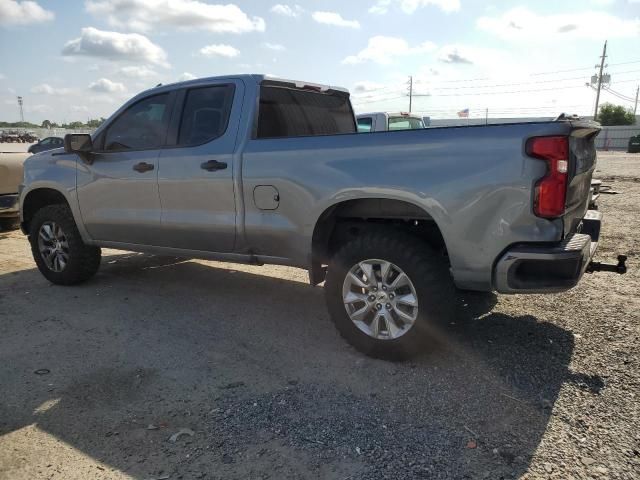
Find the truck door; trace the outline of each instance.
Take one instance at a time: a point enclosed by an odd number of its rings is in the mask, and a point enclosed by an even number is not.
[[[215,252],[230,252],[234,249],[236,230],[236,216],[233,161],[244,93],[244,85],[237,80],[193,86],[178,92],[177,107],[170,129],[174,146],[165,148],[160,154],[158,183],[162,207],[161,222],[162,228],[161,245],[184,249]]]
[[[147,97],[130,105],[107,126],[95,140],[96,151],[92,155],[92,164],[79,163],[77,180],[79,204],[84,224],[88,232],[93,239],[111,242],[154,245],[160,233],[160,205],[157,180],[158,170],[158,155],[165,141],[175,94],[168,92]]]

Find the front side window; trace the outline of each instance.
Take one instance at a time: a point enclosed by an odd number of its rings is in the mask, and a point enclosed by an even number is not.
[[[233,101],[234,85],[220,85],[215,86],[191,89],[187,92],[179,130],[178,144],[182,146],[197,145],[205,143],[223,135],[227,127],[231,111],[231,106]]]
[[[168,106],[169,94],[165,93],[146,98],[132,105],[109,126],[106,133],[104,147],[104,151],[123,150],[139,150],[159,148],[164,144],[169,118],[169,110]]]
[[[371,132],[372,128],[372,118],[370,117],[362,117],[357,120],[358,132],[363,133]]]
[[[261,86],[257,134],[257,138],[273,138],[340,134],[355,133],[356,129],[353,112],[347,95],[324,93],[314,91],[275,86]]]

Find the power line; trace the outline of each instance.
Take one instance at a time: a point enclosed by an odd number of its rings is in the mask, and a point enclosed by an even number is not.
[[[614,82],[617,84],[622,83],[636,82],[640,81],[639,77],[634,79],[632,79],[626,80],[618,81]]]
[[[614,90],[609,87],[606,87],[606,90],[616,94],[627,99],[632,101],[634,100],[633,98],[622,93]]]
[[[603,88],[605,91],[624,101],[626,101],[630,103],[634,103],[636,101],[635,100],[622,95],[608,88]]]
[[[534,85],[547,83],[562,82],[583,79],[583,75],[578,77],[574,77],[558,79],[536,81],[532,82],[524,82],[508,83],[489,85],[479,85],[469,86],[449,87],[445,86],[441,87],[437,86],[432,86],[433,92],[441,91],[471,89],[477,90],[478,89],[488,89],[492,88],[516,86]],[[418,97],[421,96],[443,96],[436,93],[430,93],[428,94],[414,94],[412,95]],[[612,72],[619,75],[624,74],[640,72],[640,70],[630,70],[632,71],[616,72]],[[397,92],[388,92],[392,94]],[[369,98],[367,97],[358,97],[361,98]],[[495,92],[499,94],[503,92]],[[567,88],[565,87],[557,87],[560,88]],[[616,83],[623,83],[621,81]],[[396,87],[395,88],[400,89]]]
[[[556,79],[538,80],[527,82],[520,82],[484,85],[459,86],[453,87],[445,86],[439,87],[437,82],[430,87],[436,90],[450,90],[467,89],[490,88],[509,86],[533,85],[538,84],[560,82],[583,79],[585,76],[578,76],[576,77],[560,78]],[[365,96],[373,92],[378,92],[389,91],[389,93],[396,93],[402,89],[402,85],[390,85],[369,89],[365,92],[358,93],[354,93],[353,96]],[[449,80],[442,84],[447,85],[454,83],[490,80],[489,76],[484,78]],[[630,70],[621,72],[611,71],[617,75],[640,72],[640,70]],[[640,63],[640,61],[626,62],[615,64],[611,64],[608,66],[626,65],[624,64]],[[547,73],[562,73],[568,71],[586,70],[594,67],[553,72]],[[413,84],[420,84],[419,80]],[[530,74],[533,76],[542,74]]]
[[[525,93],[546,91],[550,91],[565,90],[569,89],[584,88],[580,85],[574,85],[572,86],[556,87],[539,89],[517,90],[509,91],[487,92],[456,93],[450,94],[437,94],[435,93],[428,96],[439,97],[459,96],[482,95],[499,95],[504,94]],[[419,95],[413,95],[417,97],[421,95]]]
[[[545,72],[536,73],[532,73],[531,76],[535,76],[552,74],[557,73],[564,73],[576,71],[592,70],[594,68],[592,67],[587,67],[583,68],[577,68],[573,69],[561,70]]]
[[[633,61],[619,63],[609,64],[609,66],[613,66],[624,65],[631,64],[640,63],[640,60],[637,60]]]

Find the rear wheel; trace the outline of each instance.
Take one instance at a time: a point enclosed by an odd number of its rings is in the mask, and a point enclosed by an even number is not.
[[[427,348],[439,320],[448,316],[455,306],[453,285],[443,258],[437,254],[425,243],[403,232],[382,230],[374,230],[363,234],[341,247],[331,259],[325,285],[326,302],[332,319],[342,336],[358,350],[373,357],[393,359],[405,358]]]
[[[83,242],[68,206],[60,204],[45,206],[36,213],[30,223],[30,233],[29,238],[34,259],[41,273],[52,283],[63,285],[73,285],[87,280],[96,273],[100,265],[101,253],[100,248],[88,245]]]

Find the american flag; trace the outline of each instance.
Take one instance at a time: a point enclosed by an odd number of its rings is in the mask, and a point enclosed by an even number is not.
[[[469,108],[467,108],[457,112],[458,117],[461,118],[468,118],[469,116]]]

